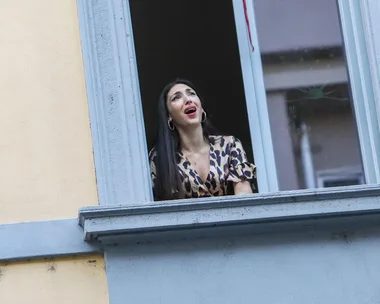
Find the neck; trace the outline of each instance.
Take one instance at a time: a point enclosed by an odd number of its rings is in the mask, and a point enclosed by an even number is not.
[[[190,152],[192,153],[201,151],[204,147],[206,143],[206,142],[203,135],[203,130],[201,125],[199,125],[199,127],[183,130],[185,129],[178,129],[178,130],[180,137],[180,142],[181,148],[185,151]]]

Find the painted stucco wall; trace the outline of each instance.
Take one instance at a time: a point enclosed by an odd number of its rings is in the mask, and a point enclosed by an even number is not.
[[[279,229],[268,233],[258,232],[246,226],[246,236],[231,236],[221,233],[219,238],[196,240],[188,239],[184,241],[131,246],[109,250],[107,255],[115,261],[108,274],[109,279],[120,282],[118,288],[109,286],[118,299],[125,299],[126,303],[180,303],[184,304],[205,303],[242,304],[261,303],[301,304],[372,303],[379,303],[380,297],[378,283],[380,279],[379,246],[380,239],[379,229],[375,227],[373,221],[366,228],[351,222],[351,230],[341,230],[343,227],[332,227],[337,220],[333,218],[326,229],[320,225],[316,228],[312,228],[317,223],[292,231],[283,232]],[[145,292],[148,285],[149,292]]]
[[[98,205],[91,136],[79,31],[76,0],[61,1],[57,0],[16,0],[10,1],[0,0],[0,19],[2,23],[0,30],[0,98],[1,102],[0,123],[0,224],[29,221],[50,220],[64,218],[76,218],[79,206]],[[0,303],[5,304],[30,303],[79,303],[108,304],[108,290],[103,255],[92,256],[0,263]]]
[[[87,102],[78,23],[76,1],[42,0],[31,1],[25,0],[0,0],[0,19],[4,26],[0,27],[0,98],[1,102],[0,125],[0,223],[5,223],[75,217],[80,206],[97,205],[96,186]]]
[[[53,303],[58,304],[62,303],[79,304],[104,304],[108,303],[108,295],[103,257],[99,256],[86,256],[82,257],[58,259],[51,259],[42,261],[24,262],[16,262],[8,264],[0,263],[0,303],[5,304],[9,304],[38,303],[43,304]]]

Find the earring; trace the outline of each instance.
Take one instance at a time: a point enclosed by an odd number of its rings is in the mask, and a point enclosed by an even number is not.
[[[175,127],[173,123],[171,122],[173,121],[168,119],[168,126],[170,130],[174,131]]]
[[[201,122],[205,122],[207,117],[207,114],[204,110],[202,113],[202,118]]]

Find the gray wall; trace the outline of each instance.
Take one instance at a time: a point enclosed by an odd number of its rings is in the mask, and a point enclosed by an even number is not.
[[[113,259],[112,268],[106,269],[109,280],[120,283],[110,287],[110,292],[118,295],[118,299],[124,303],[180,303],[184,304],[207,303],[229,304],[233,303],[308,304],[341,304],[380,303],[380,290],[378,286],[380,279],[380,229],[368,227],[356,227],[356,231],[344,230],[336,230],[332,227],[325,229],[301,229],[294,231],[261,234],[231,237],[222,236],[218,238],[157,244],[138,245],[108,250],[108,257]]]
[[[312,146],[316,147],[316,151],[313,155],[314,166],[315,170],[321,170],[334,168],[338,168],[346,166],[360,166],[361,162],[361,158],[359,149],[358,140],[356,133],[356,127],[350,112],[344,112],[329,118],[328,113],[324,116],[316,116],[307,118],[306,121],[310,128],[310,138]]]
[[[271,93],[267,94],[267,102],[272,135],[273,145],[275,156],[276,166],[280,190],[290,190],[299,189],[300,187],[298,179],[296,164],[296,158],[291,135],[290,121],[288,117],[288,106],[285,92],[278,92],[276,93]]]
[[[265,53],[291,51],[296,51],[302,48],[322,48],[340,46],[342,43],[336,0],[273,0],[269,1],[265,0],[253,0],[254,5],[260,45],[261,51]]]

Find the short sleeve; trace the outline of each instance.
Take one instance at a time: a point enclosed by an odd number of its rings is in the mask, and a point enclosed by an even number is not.
[[[243,181],[248,181],[253,182],[256,178],[256,166],[249,162],[247,158],[245,150],[244,150],[241,142],[232,136],[232,140],[230,144],[229,155],[229,173],[227,178],[227,182],[228,181],[236,183]]]
[[[152,149],[149,154],[149,158],[150,168],[152,184],[152,185],[154,189],[156,178],[157,178],[156,171],[156,153],[155,149]]]

